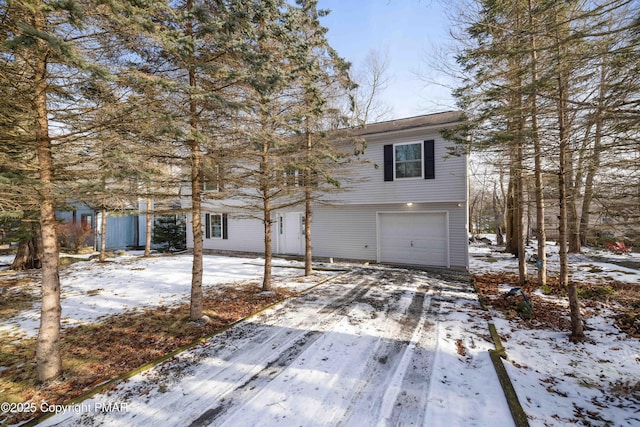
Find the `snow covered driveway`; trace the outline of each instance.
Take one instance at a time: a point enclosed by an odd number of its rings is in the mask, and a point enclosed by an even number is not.
[[[192,426],[225,425],[229,426],[408,425],[512,425],[503,394],[487,355],[486,321],[475,316],[477,301],[469,284],[420,271],[379,268],[358,268],[260,314],[216,336],[200,346],[133,378],[107,394],[96,396],[45,421],[43,425]],[[468,377],[481,380],[464,381],[465,372],[474,373]]]

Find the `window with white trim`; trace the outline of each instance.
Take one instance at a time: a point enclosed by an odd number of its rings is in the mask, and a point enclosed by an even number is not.
[[[220,164],[216,164],[212,166],[208,165],[202,169],[204,169],[202,176],[201,189],[204,191],[209,191],[220,192],[223,190],[222,181],[222,169]]]
[[[228,221],[227,214],[211,213],[206,213],[204,222],[205,226],[205,239],[228,239],[228,233],[227,228]]]
[[[222,214],[211,214],[210,218],[211,224],[211,238],[222,238]]]
[[[291,187],[298,187],[300,184],[301,172],[296,168],[291,166],[284,169],[284,185]]]
[[[403,143],[394,145],[394,158],[395,162],[394,167],[394,176],[396,179],[405,178],[423,178],[423,143]]]

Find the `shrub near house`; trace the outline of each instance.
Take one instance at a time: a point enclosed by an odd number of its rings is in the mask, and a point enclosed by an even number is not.
[[[152,241],[155,244],[160,246],[162,251],[167,251],[167,252],[185,249],[186,245],[186,224],[183,218],[179,216],[162,216],[155,219]]]

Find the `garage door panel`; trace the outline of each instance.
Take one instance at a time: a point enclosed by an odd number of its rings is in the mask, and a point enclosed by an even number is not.
[[[379,213],[380,261],[407,264],[442,266],[448,266],[448,242],[447,219],[446,213]]]

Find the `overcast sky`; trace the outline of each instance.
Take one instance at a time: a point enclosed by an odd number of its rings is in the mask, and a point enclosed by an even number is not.
[[[450,95],[450,90],[437,85],[429,84],[418,77],[420,75],[438,76],[437,72],[429,69],[429,62],[437,60],[434,51],[436,47],[450,42],[448,19],[438,0],[319,0],[319,8],[332,10],[330,15],[322,19],[323,25],[329,29],[327,36],[331,45],[344,58],[353,63],[354,67],[361,65],[368,52],[372,49],[387,51],[390,62],[389,76],[391,80],[390,85],[383,95],[383,101],[393,109],[390,119],[408,117],[424,114],[455,109],[455,105]]]

